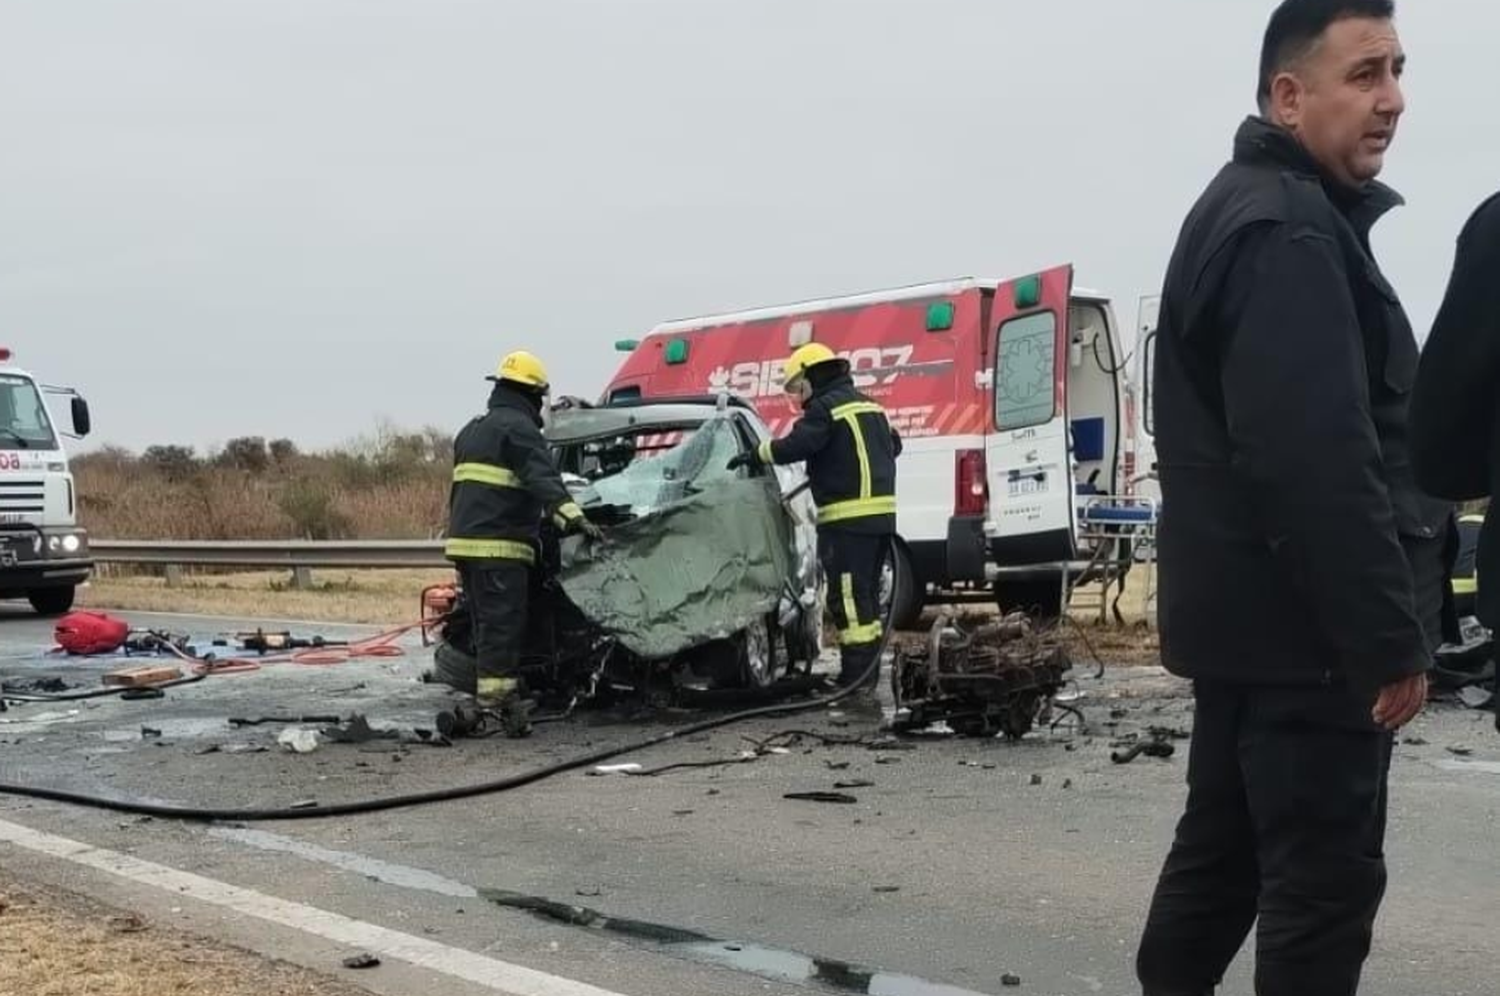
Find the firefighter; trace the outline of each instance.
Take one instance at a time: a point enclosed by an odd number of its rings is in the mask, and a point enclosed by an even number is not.
[[[565,534],[581,533],[597,540],[601,534],[570,496],[554,463],[542,432],[542,412],[550,389],[546,370],[537,356],[518,350],[505,356],[490,381],[494,383],[486,413],[471,420],[456,436],[446,556],[454,562],[472,610],[477,661],[476,694],[482,707],[500,710],[512,737],[530,732],[518,673],[526,630],[533,567],[537,564],[542,516],[548,514]]]
[[[757,451],[742,454],[730,462],[730,470],[753,465],[780,465],[805,462],[818,515],[819,558],[828,581],[828,609],[840,629],[841,649],[840,686],[850,687],[866,674],[872,687],[878,678],[877,658],[882,637],[878,594],[885,554],[896,525],[896,459],[901,449],[900,437],[890,426],[883,408],[855,389],[848,362],[836,356],[826,345],[812,342],[797,349],[785,363],[786,388],[804,412],[787,436],[764,442]]]

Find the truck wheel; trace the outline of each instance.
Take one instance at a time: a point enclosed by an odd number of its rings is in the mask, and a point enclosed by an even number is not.
[[[1060,582],[1059,580],[997,582],[995,586],[996,600],[1002,613],[1023,611],[1039,622],[1053,622],[1061,617],[1063,609]]]
[[[28,600],[36,612],[44,616],[63,615],[72,609],[75,599],[75,588],[71,586],[33,590],[28,595]]]
[[[896,630],[906,630],[917,626],[925,605],[925,586],[916,578],[911,560],[904,546],[899,543],[892,543],[892,553],[895,558],[899,558],[900,576],[896,578],[890,558],[882,567],[879,597],[882,610],[892,605],[892,624]]]

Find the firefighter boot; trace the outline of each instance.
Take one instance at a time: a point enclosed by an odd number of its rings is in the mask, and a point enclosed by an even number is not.
[[[844,646],[841,651],[841,662],[838,684],[840,688],[850,688],[858,684],[859,694],[868,695],[877,687],[879,678],[879,669],[876,665],[880,647],[879,643]]]
[[[524,699],[518,679],[507,677],[487,676],[479,678],[477,683],[478,701],[481,708],[499,718],[503,730],[507,737],[515,739],[527,737],[532,731],[530,716],[530,703]]]

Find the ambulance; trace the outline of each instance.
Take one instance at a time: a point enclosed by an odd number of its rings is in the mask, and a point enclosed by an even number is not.
[[[1073,267],[1067,264],[1012,280],[960,279],[672,322],[655,327],[642,340],[616,343],[628,355],[600,398],[600,403],[724,392],[747,399],[778,435],[788,430],[799,414],[783,387],[783,362],[793,348],[820,341],[849,361],[857,387],[883,405],[905,443],[898,464],[898,551],[916,584],[898,594],[897,618],[911,622],[926,601],[989,600],[1054,616],[1063,608],[1067,580],[1079,580],[1094,561],[1085,521],[1089,509],[1126,494],[1135,470],[1128,458],[1126,406],[1129,368],[1109,298],[1073,285]]]

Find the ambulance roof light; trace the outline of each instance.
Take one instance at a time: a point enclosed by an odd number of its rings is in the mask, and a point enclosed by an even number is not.
[[[640,346],[639,340],[633,339],[620,339],[615,341],[614,346],[615,351],[623,353],[627,353],[632,352]]]
[[[8,347],[0,347],[0,362],[9,362],[13,356],[12,350]]]

